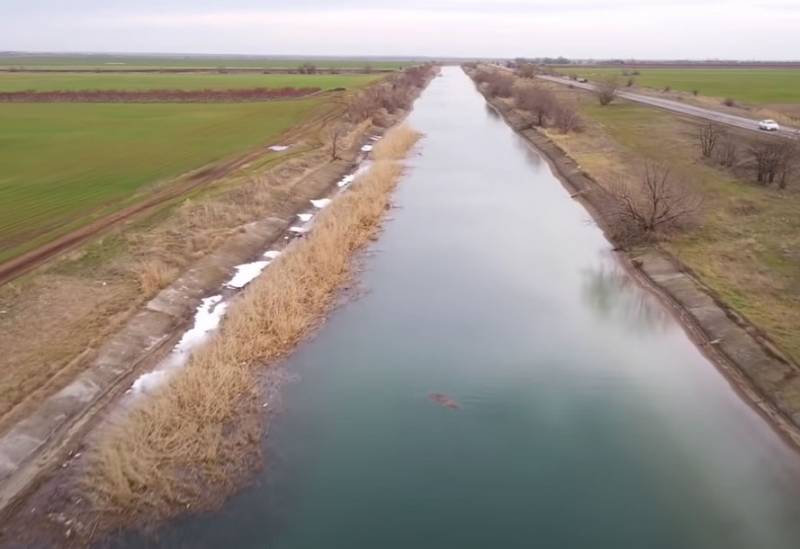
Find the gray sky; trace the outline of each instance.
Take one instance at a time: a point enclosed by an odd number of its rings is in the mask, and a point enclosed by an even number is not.
[[[225,53],[267,54],[496,56],[500,57],[562,55],[570,57],[800,59],[800,0],[768,0],[747,2],[736,0],[494,0],[232,0],[214,2],[207,0],[137,0],[123,3],[110,0],[0,0],[0,50]]]

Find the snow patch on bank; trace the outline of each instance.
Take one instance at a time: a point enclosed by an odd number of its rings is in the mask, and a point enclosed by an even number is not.
[[[242,288],[258,276],[270,262],[270,261],[263,260],[236,266],[236,274],[228,281],[226,285],[233,288]]]
[[[322,198],[320,199],[312,200],[310,201],[312,205],[316,208],[320,209],[324,208],[329,205],[332,201],[331,199],[327,198]]]
[[[210,333],[217,329],[227,308],[227,303],[223,302],[223,296],[218,294],[202,300],[195,313],[193,327],[184,333],[182,337],[169,354],[159,365],[155,370],[141,375],[134,381],[129,392],[136,394],[151,392],[168,380],[175,370],[185,365],[192,350],[205,341]]]

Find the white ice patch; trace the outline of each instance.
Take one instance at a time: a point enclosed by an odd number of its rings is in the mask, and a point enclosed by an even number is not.
[[[337,184],[338,187],[343,188],[347,186],[357,179],[359,176],[368,171],[372,163],[373,162],[368,161],[364,161],[358,168],[357,170],[352,173],[347,175],[340,181]]]
[[[154,371],[146,373],[137,378],[132,385],[131,390],[134,394],[150,393],[165,383],[169,376],[170,372],[163,370]]]
[[[242,288],[258,276],[270,262],[268,261],[257,261],[255,262],[249,263],[236,266],[236,273],[226,285],[233,288]]]
[[[227,307],[227,303],[222,302],[223,297],[219,294],[202,300],[195,313],[193,327],[184,333],[181,339],[175,346],[167,357],[152,371],[141,375],[134,382],[131,388],[132,393],[149,392],[163,384],[176,369],[185,365],[192,350],[205,341],[209,333],[217,329]]]
[[[278,257],[281,253],[280,251],[275,250],[271,250],[266,252],[262,255],[269,260],[273,260]]]
[[[289,228],[289,232],[294,234],[297,235],[301,235],[307,233],[309,229],[302,227],[297,226],[293,226]]]
[[[371,136],[370,139],[371,140],[374,142],[380,141],[379,140],[383,137],[379,136],[375,135],[376,136]]]
[[[297,214],[298,219],[302,222],[304,222],[304,223],[309,221],[313,218],[313,214],[311,213],[300,213],[302,214]]]
[[[369,152],[373,150],[373,145],[366,144],[361,147],[361,151],[364,152]]]
[[[331,199],[327,198],[323,198],[319,199],[313,200],[310,201],[312,205],[316,208],[322,209],[329,205],[332,201]]]
[[[274,145],[267,148],[272,151],[277,152],[281,152],[286,150],[291,146],[285,145]]]
[[[337,183],[337,185],[340,189],[347,186],[355,180],[356,174],[349,174]]]

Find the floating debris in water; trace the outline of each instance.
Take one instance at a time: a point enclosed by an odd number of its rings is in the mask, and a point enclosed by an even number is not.
[[[458,402],[447,396],[441,393],[432,393],[428,396],[430,400],[444,407],[451,409],[460,409],[461,407]]]

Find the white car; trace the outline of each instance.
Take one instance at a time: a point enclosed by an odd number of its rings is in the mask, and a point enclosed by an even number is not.
[[[779,124],[773,120],[767,119],[759,122],[758,126],[760,130],[769,131],[776,131],[780,130]]]

